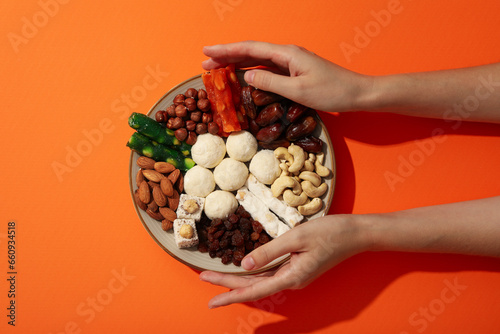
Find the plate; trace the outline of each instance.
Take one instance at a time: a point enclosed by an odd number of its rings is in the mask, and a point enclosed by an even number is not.
[[[160,222],[155,220],[139,208],[135,202],[134,197],[134,193],[137,188],[135,180],[136,175],[139,169],[135,161],[141,156],[132,150],[129,165],[129,183],[132,200],[136,211],[141,222],[149,234],[162,249],[177,260],[194,269],[200,271],[210,270],[220,272],[241,275],[254,274],[259,273],[280,265],[288,259],[289,255],[285,255],[275,260],[266,266],[254,271],[247,271],[240,267],[232,264],[222,264],[220,258],[212,258],[206,253],[201,253],[194,247],[187,249],[179,249],[176,245],[174,239],[173,231],[163,231]],[[149,110],[148,114],[152,119],[158,110],[164,110],[173,103],[173,100],[176,95],[185,93],[188,88],[205,89],[202,79],[200,74],[184,81],[171,89]],[[317,121],[318,125],[315,130],[314,134],[324,141],[323,150],[325,156],[324,165],[335,172],[335,158],[330,137],[324,124],[317,115]],[[335,187],[336,172],[324,180],[328,186],[328,192],[322,196],[324,206],[321,211],[305,220],[323,216],[329,211]],[[243,71],[238,71],[238,75],[243,85]]]

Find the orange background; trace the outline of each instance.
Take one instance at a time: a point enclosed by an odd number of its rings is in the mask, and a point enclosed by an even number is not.
[[[385,74],[472,66],[499,61],[500,1],[494,0],[475,2],[460,0],[400,0],[397,12],[377,30],[374,14],[395,4],[394,0],[317,1],[209,0],[173,1],[9,1],[0,4],[2,127],[2,187],[0,218],[0,332],[25,333],[391,333],[494,333],[500,328],[498,313],[500,294],[500,263],[495,259],[448,255],[384,253],[361,254],[340,264],[302,291],[285,291],[258,304],[246,303],[209,311],[207,300],[226,289],[200,282],[197,273],[168,256],[149,236],[133,209],[128,180],[129,149],[124,146],[132,132],[125,119],[133,111],[146,113],[155,102],[174,85],[201,72],[202,46],[248,39],[301,45],[351,70],[369,74]],[[500,162],[500,129],[498,125],[455,123],[382,114],[321,115],[329,128],[337,160],[337,187],[330,213],[382,212],[498,195]],[[17,247],[16,328],[7,325],[7,222],[17,222]],[[67,164],[68,152],[78,149],[85,154],[58,177],[53,164]],[[340,46],[357,44],[358,52],[346,57]],[[356,31],[371,27],[370,36],[362,45]],[[391,187],[386,173],[406,175]],[[404,172],[402,160],[418,165]],[[457,284],[461,288],[451,295],[447,284]],[[443,129],[445,137],[431,137],[435,129]],[[88,134],[94,134],[92,146],[86,146]],[[148,77],[150,70],[158,71],[155,81]]]

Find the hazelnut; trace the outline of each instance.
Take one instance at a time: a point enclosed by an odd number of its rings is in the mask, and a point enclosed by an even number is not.
[[[174,118],[170,118],[167,120],[166,127],[169,129],[173,129],[173,126]]]
[[[197,136],[195,132],[194,131],[190,131],[186,140],[184,141],[189,145],[193,145],[195,144],[197,140]]]
[[[196,128],[196,122],[192,121],[193,120],[190,120],[186,121],[185,125],[187,130],[190,131],[194,131]]]
[[[212,122],[213,118],[213,117],[211,113],[203,113],[202,116],[202,122],[204,123],[208,123]]]
[[[209,100],[205,98],[206,99],[199,99],[197,103],[197,105],[198,109],[204,112],[206,112],[210,110],[210,102]]]
[[[219,126],[214,122],[209,122],[208,125],[207,129],[210,134],[216,135],[219,131]]]
[[[174,134],[176,138],[180,141],[184,141],[187,138],[188,132],[186,129],[187,128],[180,127],[182,128],[177,129]]]
[[[172,129],[177,129],[181,128],[185,126],[185,122],[179,117],[174,117],[172,123]]]
[[[185,105],[188,111],[192,111],[196,110],[197,106],[197,103],[195,99],[191,98],[187,98],[185,101],[184,105]]]
[[[177,117],[182,117],[182,118],[187,116],[187,108],[183,105],[177,105],[175,109],[175,113]]]
[[[186,200],[183,204],[183,209],[187,212],[191,214],[195,212],[199,209],[199,206],[196,200],[190,199],[188,200]]]
[[[207,133],[208,129],[208,128],[207,124],[203,123],[200,123],[196,124],[196,133],[199,135],[206,133]]]
[[[198,95],[198,91],[197,90],[193,88],[190,88],[186,91],[185,96],[185,97],[190,98],[196,99]]]
[[[160,111],[162,110],[158,111],[155,115],[155,118],[157,122],[162,123],[166,120],[165,113],[165,111]]]
[[[167,115],[171,117],[175,117],[176,116],[175,111],[175,107],[177,106],[173,104],[167,108],[166,111]]]
[[[202,114],[201,111],[193,111],[192,113],[191,111],[190,118],[191,120],[198,123],[199,122],[200,122],[202,118]]]
[[[187,224],[183,224],[181,227],[179,232],[180,236],[186,239],[190,239],[193,237],[194,231],[191,225]]]
[[[173,101],[174,104],[177,105],[183,104],[185,100],[185,96],[183,94],[179,94],[177,95],[176,95]]]
[[[208,97],[208,96],[207,92],[203,89],[199,89],[198,92],[198,99],[207,99]]]

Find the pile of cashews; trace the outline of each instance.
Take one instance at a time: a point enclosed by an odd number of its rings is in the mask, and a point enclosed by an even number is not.
[[[328,187],[323,178],[328,177],[331,172],[324,164],[324,152],[316,154],[307,152],[297,145],[291,144],[288,148],[284,147],[279,147],[274,150],[274,155],[280,162],[281,174],[271,185],[271,190],[274,197],[278,197],[282,196],[283,200],[289,205],[296,208],[302,215],[307,216],[312,215],[320,211],[324,205],[321,196],[326,193]]]

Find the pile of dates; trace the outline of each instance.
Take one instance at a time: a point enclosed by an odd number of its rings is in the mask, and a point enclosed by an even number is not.
[[[249,130],[256,138],[260,147],[266,149],[275,149],[278,147],[287,147],[292,143],[301,147],[306,151],[312,153],[319,153],[322,149],[323,141],[312,134],[317,126],[316,115],[316,111],[303,105],[289,100],[277,94],[257,89],[251,86],[242,87],[242,103],[246,113],[249,118]]]

